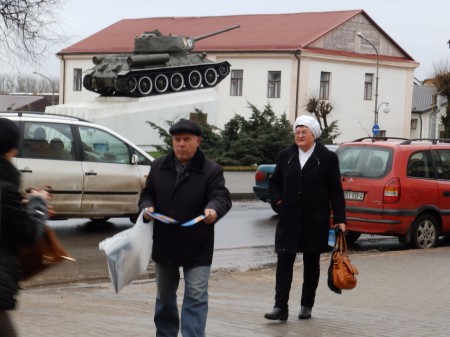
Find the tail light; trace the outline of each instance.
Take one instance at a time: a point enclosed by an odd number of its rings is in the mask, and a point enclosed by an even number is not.
[[[262,182],[266,180],[266,173],[261,171],[257,171],[255,174],[255,181],[258,182]]]
[[[384,203],[395,203],[399,201],[400,199],[401,189],[400,182],[399,178],[392,178],[392,179],[388,181],[384,187],[384,191],[383,195],[384,195],[383,199]]]

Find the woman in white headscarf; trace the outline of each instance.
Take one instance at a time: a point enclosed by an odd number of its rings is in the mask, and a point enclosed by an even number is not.
[[[320,125],[314,117],[304,115],[297,118],[293,126],[295,144],[279,152],[275,170],[270,179],[270,190],[273,206],[277,208],[279,216],[275,237],[275,249],[277,253],[276,287],[275,302],[273,310],[265,315],[265,319],[285,321],[288,319],[288,303],[293,275],[293,265],[298,252],[303,253],[303,281],[299,319],[310,319],[320,275],[320,254],[330,250],[327,242],[330,225],[330,215],[333,211],[333,224],[345,232],[345,201],[341,183],[338,159],[337,155],[328,149],[318,140],[321,134]]]

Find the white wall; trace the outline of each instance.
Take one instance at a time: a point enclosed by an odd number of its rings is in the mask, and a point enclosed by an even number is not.
[[[320,73],[323,71],[331,73],[330,95],[330,102],[334,108],[330,115],[330,121],[338,120],[339,130],[341,134],[336,140],[337,143],[371,135],[374,122],[375,110],[375,79],[373,85],[373,93],[372,100],[364,100],[364,82],[366,73],[376,74],[376,67],[374,63],[361,62],[355,58],[351,64],[348,60],[330,59],[323,58],[317,59],[308,57],[302,60],[301,72],[304,77],[301,83],[301,101],[304,107],[310,95],[318,95],[320,83]],[[405,134],[404,124],[406,119],[409,127],[410,119],[409,115],[410,107],[406,104],[405,95],[412,90],[412,82],[408,82],[410,69],[387,67],[380,63],[379,70],[378,97],[378,106],[383,102],[389,102],[390,112],[386,115],[383,111],[385,105],[380,106],[378,117],[378,123],[381,130],[385,130],[388,136],[408,137],[409,133]]]
[[[217,87],[218,93],[220,97],[220,110],[218,119],[216,125],[221,128],[232,118],[237,114],[241,115],[246,119],[251,116],[252,112],[248,107],[248,103],[255,105],[259,110],[263,110],[264,106],[270,103],[273,111],[278,114],[286,113],[288,116],[292,106],[289,103],[291,86],[292,62],[286,56],[274,55],[268,55],[264,57],[243,55],[243,57],[231,56],[227,58],[231,65],[231,70],[244,70],[243,75],[243,85],[242,96],[230,96],[231,76],[229,76],[220,83]],[[281,91],[280,98],[267,98],[268,84],[268,71],[281,71]]]
[[[142,98],[127,98],[129,102],[147,100],[160,100],[158,104],[150,106],[143,115],[143,109],[133,112],[138,105],[131,105],[127,108],[121,107],[125,114],[134,118],[127,123],[136,127],[135,120],[139,123],[150,118],[156,123],[161,120],[161,116],[174,116],[177,112],[191,110],[196,106],[208,115],[208,122],[222,129],[227,122],[237,114],[247,119],[252,115],[247,103],[255,104],[258,109],[262,110],[266,104],[270,103],[274,112],[280,115],[285,112],[292,123],[295,119],[295,104],[297,80],[297,60],[293,54],[260,54],[239,54],[207,56],[212,60],[229,60],[232,69],[244,69],[243,96],[230,96],[230,75],[213,89],[204,89],[180,93]],[[336,140],[337,143],[371,135],[374,122],[374,95],[372,100],[363,100],[365,73],[376,74],[376,66],[373,59],[361,59],[317,54],[304,52],[301,57],[298,111],[298,115],[305,113],[306,103],[309,97],[318,95],[320,83],[320,72],[326,71],[331,73],[330,102],[334,106],[329,121],[338,120],[340,135]],[[386,105],[381,106],[378,118],[380,129],[385,130],[388,136],[409,137],[410,128],[413,74],[416,63],[399,63],[380,61],[379,66],[378,105],[382,102],[389,102],[390,114],[382,112]],[[98,95],[83,88],[81,92],[73,92],[73,68],[81,68],[85,70],[94,67],[90,56],[80,60],[72,59],[65,59],[65,102],[71,104],[77,102],[93,102]],[[109,126],[113,126],[118,131],[122,130],[125,136],[138,144],[146,146],[150,143],[132,132],[128,137],[129,130],[113,117],[96,115],[95,120]],[[281,98],[267,98],[268,71],[281,71]],[[206,90],[218,94],[213,104],[210,98],[200,97],[194,94]],[[185,100],[191,95],[198,104],[185,104]],[[158,106],[163,100],[170,105],[161,110]],[[375,79],[373,85],[373,96],[375,93]],[[152,136],[151,145],[156,140]]]

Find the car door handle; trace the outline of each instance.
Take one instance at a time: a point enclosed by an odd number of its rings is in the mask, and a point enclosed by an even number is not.
[[[32,170],[27,167],[24,168],[19,170],[20,172],[25,173],[32,173]]]
[[[444,191],[443,194],[444,197],[450,197],[450,191]]]
[[[97,174],[97,173],[93,171],[88,171],[90,172],[86,172],[85,175],[88,176],[96,176]]]

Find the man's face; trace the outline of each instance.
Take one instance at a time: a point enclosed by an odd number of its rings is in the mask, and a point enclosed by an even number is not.
[[[201,142],[201,137],[188,133],[179,133],[172,136],[173,149],[176,157],[180,163],[184,164],[190,160],[195,154]]]
[[[296,145],[304,151],[306,152],[308,150],[314,145],[315,139],[313,134],[309,128],[305,126],[302,125],[297,127],[294,132],[295,140]]]

